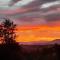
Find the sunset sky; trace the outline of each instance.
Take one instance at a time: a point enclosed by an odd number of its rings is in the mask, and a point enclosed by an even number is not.
[[[60,39],[60,0],[0,0],[0,22],[4,21],[4,18],[8,18],[9,19],[15,23],[17,24],[17,30],[16,35],[17,33],[17,39],[15,39],[19,42],[27,42],[42,41],[51,41],[55,39]]]

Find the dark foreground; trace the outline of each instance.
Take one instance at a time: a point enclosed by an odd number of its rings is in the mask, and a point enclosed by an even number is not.
[[[4,45],[0,45],[0,60],[60,60],[60,45],[56,44],[52,45],[22,45],[18,46],[20,45],[16,45],[12,44],[8,45],[2,44]]]

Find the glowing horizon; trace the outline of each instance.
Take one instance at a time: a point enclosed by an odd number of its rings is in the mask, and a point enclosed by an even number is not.
[[[39,41],[52,41],[56,39],[60,39],[60,27],[58,26],[59,27],[55,26],[50,27],[52,26],[21,26],[16,29],[18,29],[17,32],[17,40],[16,38],[17,42],[26,42]]]

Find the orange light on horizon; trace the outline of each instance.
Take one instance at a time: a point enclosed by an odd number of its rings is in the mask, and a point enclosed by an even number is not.
[[[55,39],[60,39],[60,27],[58,26],[59,27],[55,26],[51,27],[52,26],[20,26],[19,28],[18,26],[17,33],[17,39],[16,37],[17,42],[26,42],[39,41],[51,41]]]

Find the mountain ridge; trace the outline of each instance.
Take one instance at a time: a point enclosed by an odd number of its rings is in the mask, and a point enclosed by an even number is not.
[[[60,39],[56,39],[52,41],[43,41],[39,42],[41,41],[34,41],[36,42],[32,41],[34,42],[19,42],[20,45],[43,45],[54,44],[60,44]]]

